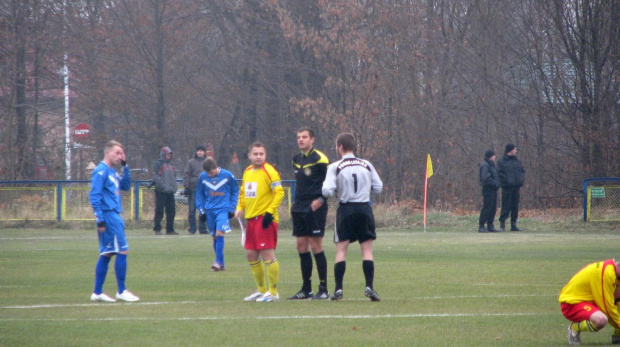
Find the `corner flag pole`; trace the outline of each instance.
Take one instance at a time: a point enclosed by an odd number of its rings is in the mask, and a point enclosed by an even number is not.
[[[425,178],[424,193],[424,201],[423,220],[424,232],[426,232],[426,218],[427,212],[427,198],[428,178],[430,178],[433,174],[433,169],[430,154],[428,154],[427,157],[427,161]]]

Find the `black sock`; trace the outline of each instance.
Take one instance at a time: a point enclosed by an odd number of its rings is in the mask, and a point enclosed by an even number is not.
[[[366,282],[366,287],[373,288],[374,276],[374,261],[370,260],[363,260],[363,270]]]
[[[314,255],[315,260],[316,262],[318,275],[320,283],[319,286],[319,290],[326,291],[327,291],[327,262],[326,257],[324,252],[322,250],[322,252],[315,254]]]
[[[312,272],[313,268],[312,257],[310,251],[305,253],[299,253],[301,269],[303,283],[302,286],[302,290],[308,292],[312,291],[311,280]]]
[[[339,290],[343,289],[343,282],[344,276],[346,269],[346,261],[340,261],[342,262],[335,263],[334,267],[335,285],[336,283],[335,290]]]

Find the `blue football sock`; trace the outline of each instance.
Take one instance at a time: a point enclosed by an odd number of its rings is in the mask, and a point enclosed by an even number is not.
[[[122,293],[126,289],[125,285],[125,281],[127,269],[127,254],[117,254],[115,262],[115,270],[118,288],[118,293]]]
[[[98,295],[103,293],[103,285],[105,281],[107,274],[108,269],[108,265],[110,261],[110,257],[105,256],[101,255],[97,262],[95,272],[95,276],[94,293]]]
[[[216,263],[220,264],[220,265],[224,266],[224,247],[225,243],[224,238],[223,236],[218,236],[215,241],[215,245]]]

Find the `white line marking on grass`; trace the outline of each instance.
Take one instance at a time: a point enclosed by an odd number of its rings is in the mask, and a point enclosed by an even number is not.
[[[554,296],[558,294],[528,294],[510,295],[506,294],[504,295],[492,295],[494,296],[486,295],[475,295],[453,296],[440,296],[424,297],[420,297],[406,298],[408,299],[421,300],[444,299],[452,299],[475,298],[485,298],[489,299],[498,298],[526,297]]]
[[[34,309],[57,308],[86,307],[116,306],[127,305],[129,304],[121,302],[112,303],[90,302],[92,303],[74,304],[48,304],[0,306],[0,309]],[[474,295],[452,296],[441,296],[411,297],[406,300],[434,300],[457,299],[475,298],[494,299],[521,297],[537,297],[546,296],[553,297],[558,294],[528,294],[510,295],[506,294],[504,295],[495,295],[491,296],[487,295]],[[144,306],[187,304],[193,304],[206,303],[209,301],[200,301],[156,302],[142,302],[131,303],[131,305]],[[345,299],[342,301],[369,301],[365,298],[351,298],[349,299]],[[217,302],[227,302],[232,303],[239,302],[239,300],[225,300]]]
[[[4,306],[0,308],[5,309],[28,309],[51,308],[80,307],[92,307],[111,306],[128,305],[125,303],[104,303],[92,302],[94,303],[74,304],[48,304],[32,305],[10,306]],[[158,305],[181,304],[195,304],[199,301],[180,301],[178,302],[145,302],[131,303],[132,306],[136,305],[141,306]]]
[[[249,317],[245,316],[229,317],[222,316],[188,317],[167,318],[155,317],[115,317],[93,318],[22,318],[9,319],[0,318],[0,322],[15,321],[63,321],[67,322],[76,321],[92,321],[96,322],[103,321],[195,321],[218,320],[280,320],[297,319],[301,320],[306,319],[312,320],[319,319],[392,319],[415,318],[444,318],[467,317],[504,317],[527,316],[557,315],[551,312],[549,313],[447,313],[409,314],[365,315],[318,315],[314,316],[310,315],[296,316],[267,316]]]

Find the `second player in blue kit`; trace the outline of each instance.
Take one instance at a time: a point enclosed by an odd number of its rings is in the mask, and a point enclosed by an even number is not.
[[[196,207],[199,213],[199,218],[206,221],[208,229],[213,239],[213,246],[216,257],[215,261],[211,267],[211,271],[221,271],[225,270],[224,254],[224,235],[231,230],[229,220],[233,216],[237,203],[239,191],[238,185],[234,175],[230,172],[217,166],[217,162],[212,158],[207,158],[203,164],[203,171],[197,180],[196,195]]]

